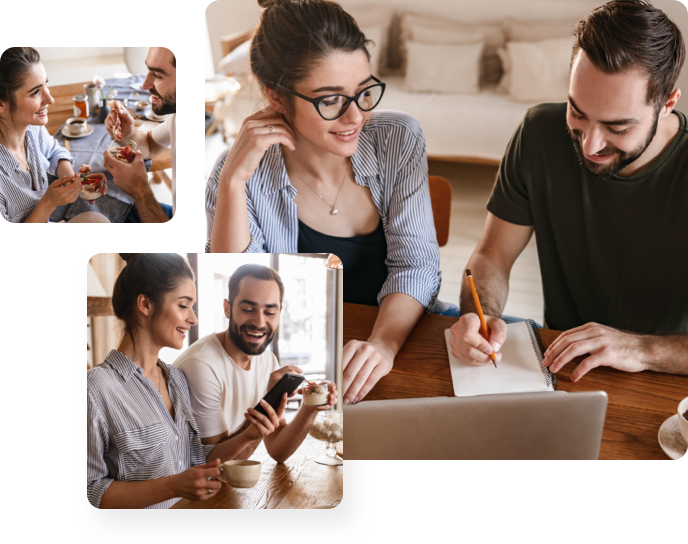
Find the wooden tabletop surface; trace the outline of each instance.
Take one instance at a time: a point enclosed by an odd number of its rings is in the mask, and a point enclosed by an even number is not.
[[[48,121],[46,128],[50,134],[54,136],[58,128],[68,119],[73,116],[74,112],[73,105],[73,98],[75,94],[79,94],[84,92],[84,85],[92,82],[81,82],[72,84],[49,86],[50,92],[55,102],[49,106],[48,114]],[[153,158],[150,170],[150,172],[154,172],[166,169],[172,167],[171,156],[171,151],[167,150]],[[143,130],[150,130],[160,123],[145,121]]]
[[[576,365],[574,360],[557,373],[558,389],[569,392],[592,391],[605,391],[609,397],[599,459],[669,459],[658,443],[658,431],[663,422],[677,412],[678,403],[688,395],[688,377],[651,372],[628,373],[605,367],[593,369],[576,383],[571,382],[570,376]],[[393,370],[379,381],[366,397],[366,400],[453,396],[451,376],[443,331],[455,322],[457,318],[425,314],[411,333],[406,343],[395,359]],[[344,303],[344,345],[351,339],[363,340],[368,339],[378,312],[376,307]],[[540,332],[545,348],[561,333],[542,329]]]
[[[250,459],[262,462],[260,479],[255,487],[242,489],[223,484],[221,489],[213,498],[202,501],[195,501],[184,499],[175,504],[172,508],[195,509],[289,509],[334,508],[341,502],[343,494],[343,466],[329,466],[318,464],[313,460],[325,453],[326,443],[307,437],[296,452],[284,463],[276,463],[268,454],[262,442]]]

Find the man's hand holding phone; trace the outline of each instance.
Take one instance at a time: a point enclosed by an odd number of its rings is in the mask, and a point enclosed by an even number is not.
[[[286,392],[282,395],[282,399],[276,411],[265,400],[261,399],[260,404],[268,416],[262,414],[253,408],[249,408],[245,414],[246,419],[252,424],[246,430],[247,436],[253,440],[259,440],[264,438],[276,430],[281,424],[285,407],[286,407],[288,396]]]
[[[289,366],[282,367],[275,371],[270,374],[267,390],[269,391],[279,382],[283,375],[288,374],[301,374],[304,372],[299,367],[291,365],[287,365]]]

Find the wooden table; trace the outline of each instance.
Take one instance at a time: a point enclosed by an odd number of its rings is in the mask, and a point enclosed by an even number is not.
[[[628,373],[605,367],[593,369],[576,383],[570,382],[570,376],[576,365],[573,361],[557,373],[558,389],[569,392],[592,391],[602,390],[608,394],[608,404],[599,459],[668,459],[658,443],[658,432],[662,423],[677,412],[678,403],[688,395],[688,377],[646,371],[641,373]],[[444,335],[444,331],[455,322],[456,318],[425,314],[410,334],[406,343],[395,359],[393,370],[379,381],[366,397],[366,400],[454,396]],[[378,313],[378,308],[353,304],[344,304],[344,345],[351,339],[364,340],[368,338]],[[541,328],[540,333],[546,349],[560,333]]]
[[[73,102],[73,98],[75,94],[82,94],[84,91],[84,85],[92,82],[78,83],[54,86],[49,86],[49,90],[55,102],[49,106],[49,120],[46,128],[51,135],[55,136],[55,131],[66,122],[66,120],[74,115]],[[152,159],[151,167],[149,171],[154,173],[166,169],[171,168],[172,164],[171,159],[171,151],[167,150]],[[143,130],[149,131],[160,123],[145,121]]]
[[[224,484],[221,489],[213,498],[203,501],[195,501],[184,499],[175,504],[173,508],[217,509],[230,508],[253,509],[257,508],[270,509],[289,509],[334,508],[341,502],[343,494],[343,465],[335,467],[317,464],[313,459],[325,453],[326,443],[307,437],[297,451],[284,463],[277,463],[269,457],[263,443],[250,458],[262,462],[261,478],[253,488],[240,489]]]

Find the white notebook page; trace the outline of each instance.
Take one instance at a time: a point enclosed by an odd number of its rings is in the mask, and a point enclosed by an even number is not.
[[[461,363],[452,355],[449,343],[451,334],[449,329],[445,330],[445,337],[449,359],[454,392],[455,396],[470,396],[487,394],[542,391],[552,391],[553,387],[546,384],[528,329],[526,322],[507,324],[507,339],[501,349],[502,357],[496,368],[491,364],[483,366],[472,366]]]

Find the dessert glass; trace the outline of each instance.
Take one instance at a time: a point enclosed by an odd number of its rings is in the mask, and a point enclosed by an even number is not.
[[[103,195],[103,184],[106,188],[107,180],[105,175],[101,173],[93,173],[89,165],[82,164],[77,175],[82,185],[82,189],[78,196],[83,199],[92,203]]]
[[[133,162],[136,155],[136,152],[139,148],[134,140],[128,140],[121,143],[125,144],[123,145],[118,144],[116,140],[112,140],[108,146],[108,151],[110,152],[110,156],[120,161],[128,163]],[[128,147],[134,154],[133,158],[127,149]],[[129,160],[124,156],[129,154]]]
[[[321,441],[326,442],[326,449],[325,454],[315,459],[316,463],[333,466],[339,466],[343,464],[342,458],[337,455],[335,444],[343,440],[343,411],[339,410],[332,410],[319,413],[309,431],[310,436]]]
[[[309,382],[302,388],[303,392],[303,403],[307,406],[323,406],[328,404],[329,387],[330,381],[324,380],[323,381]]]

